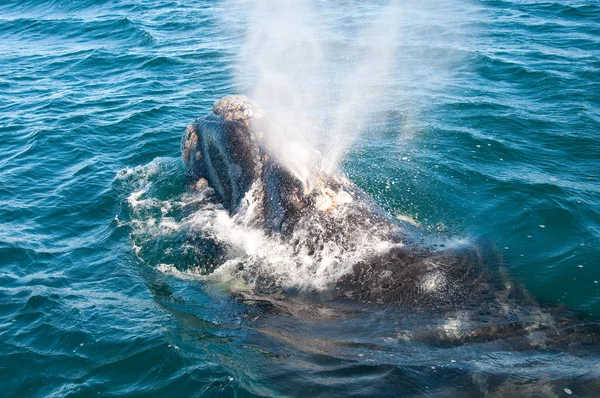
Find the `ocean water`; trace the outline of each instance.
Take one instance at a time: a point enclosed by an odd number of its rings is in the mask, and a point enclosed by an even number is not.
[[[406,342],[398,322],[410,323],[401,311],[386,307],[370,310],[367,320],[276,298],[288,311],[282,315],[260,300],[241,300],[224,273],[213,279],[232,249],[285,270],[291,255],[256,231],[241,229],[218,208],[203,208],[203,199],[188,193],[178,144],[187,124],[209,112],[214,101],[252,84],[252,75],[239,75],[247,7],[231,1],[0,1],[0,396],[368,396],[456,396],[521,394],[592,396],[600,395],[600,358],[597,350],[571,353],[566,350],[513,350],[501,341],[446,347]],[[393,215],[407,215],[444,240],[485,239],[497,245],[511,279],[525,287],[542,305],[561,306],[585,319],[600,319],[600,5],[595,1],[472,0],[440,2],[399,2],[403,37],[394,56],[400,61],[386,81],[394,94],[379,101],[340,165],[344,173]],[[346,43],[368,13],[377,13],[384,5],[347,1],[328,4],[340,36],[320,38]],[[311,274],[286,275],[291,284],[310,285]],[[206,238],[211,234],[226,242],[225,249]]]

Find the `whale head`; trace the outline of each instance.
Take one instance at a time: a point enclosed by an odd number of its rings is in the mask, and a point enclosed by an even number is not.
[[[305,210],[310,209],[322,213],[329,213],[333,208],[352,202],[353,187],[347,179],[335,173],[326,172],[315,166],[311,166],[301,172],[288,161],[290,157],[294,157],[294,152],[289,145],[276,148],[266,142],[266,132],[285,132],[281,125],[264,116],[259,107],[243,95],[230,95],[217,101],[208,116],[196,120],[188,126],[181,142],[181,153],[189,175],[196,186],[209,185],[214,191],[220,203],[233,215],[237,212],[243,199],[257,181],[257,195],[263,224],[268,230],[282,231],[286,224],[292,224]]]
[[[212,187],[223,206],[231,212],[235,211],[241,200],[253,184],[260,176],[262,168],[260,141],[252,127],[253,121],[261,118],[260,110],[246,97],[238,95],[224,97],[215,103],[211,113],[206,117],[196,120],[188,126],[181,142],[181,153],[189,175],[196,179],[207,183]]]

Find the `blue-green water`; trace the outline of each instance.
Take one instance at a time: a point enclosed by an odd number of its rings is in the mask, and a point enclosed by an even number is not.
[[[244,26],[233,3],[148,1],[138,4],[116,1],[1,1],[0,9],[0,396],[134,395],[193,396],[419,395],[454,396],[477,394],[550,394],[599,395],[600,359],[595,355],[536,350],[515,353],[501,343],[443,348],[404,343],[394,325],[402,314],[384,309],[372,315],[371,324],[359,324],[342,316],[314,320],[269,314],[261,305],[239,300],[220,285],[193,275],[203,255],[194,251],[194,236],[202,233],[194,222],[182,222],[190,213],[183,166],[179,157],[179,141],[188,122],[205,114],[219,97],[236,92],[235,69]],[[343,162],[345,172],[393,214],[406,214],[445,237],[465,239],[485,237],[502,251],[509,274],[543,303],[560,304],[592,320],[600,317],[600,5],[591,1],[489,1],[454,2],[438,19],[428,19],[422,7],[419,19],[405,21],[411,39],[402,43],[398,56],[405,65],[389,83],[398,87],[396,101],[385,101]],[[359,25],[366,6],[350,2],[330,5],[339,17],[341,35]]]

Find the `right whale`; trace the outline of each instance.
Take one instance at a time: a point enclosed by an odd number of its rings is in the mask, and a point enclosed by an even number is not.
[[[457,344],[498,339],[511,340],[514,347],[600,346],[600,328],[597,322],[580,320],[562,309],[540,306],[526,290],[508,278],[502,267],[502,257],[493,245],[486,240],[438,245],[427,244],[422,230],[416,223],[400,220],[388,214],[367,194],[340,173],[312,167],[300,178],[285,165],[284,152],[271,150],[264,137],[266,130],[275,128],[257,105],[244,96],[232,95],[217,101],[208,115],[191,123],[187,128],[181,142],[181,151],[192,190],[211,188],[217,201],[232,215],[244,216],[247,223],[287,242],[297,252],[313,258],[323,256],[331,245],[352,254],[368,242],[380,242],[370,252],[355,259],[347,258],[353,265],[321,290],[286,289],[284,294],[290,299],[301,299],[303,303],[335,305],[392,306],[405,309],[409,313],[425,313],[435,319],[460,319],[412,337],[425,342]],[[258,286],[251,298],[270,301],[270,288]]]

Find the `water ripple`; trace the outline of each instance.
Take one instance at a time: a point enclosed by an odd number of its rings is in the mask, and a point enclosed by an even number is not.
[[[308,395],[438,395],[475,394],[526,395],[533,392],[547,395],[572,389],[574,395],[597,396],[598,358],[550,352],[516,353],[496,345],[432,348],[407,343],[402,324],[408,317],[389,308],[353,319],[303,320],[290,314],[304,313],[289,302],[286,315],[272,312],[273,303],[234,298],[219,286],[164,271],[170,261],[190,270],[194,265],[193,248],[212,246],[184,229],[167,235],[159,224],[147,230],[154,240],[138,254],[129,239],[136,220],[127,198],[155,184],[145,198],[160,206],[147,209],[148,221],[186,215],[193,210],[171,200],[185,194],[185,177],[178,155],[180,137],[189,122],[206,113],[216,99],[236,91],[245,1],[151,2],[37,0],[0,3],[0,346],[3,396],[130,395],[281,396]],[[593,2],[559,1],[475,0],[454,8],[435,3],[445,11],[424,19],[412,8],[403,17],[405,39],[397,43],[401,68],[386,82],[398,95],[381,101],[373,122],[346,159],[343,167],[353,179],[394,214],[409,214],[427,229],[455,236],[484,237],[496,243],[512,276],[539,298],[578,310],[587,315],[600,316],[599,283],[600,205],[600,95],[600,7]],[[322,39],[331,47],[348,45],[348,33],[382,4],[350,2],[331,19],[338,29]],[[429,320],[420,318],[410,326],[417,329]]]

